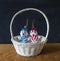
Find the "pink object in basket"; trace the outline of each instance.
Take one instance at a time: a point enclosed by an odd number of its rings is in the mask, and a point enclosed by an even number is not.
[[[31,42],[29,43],[35,43],[39,41],[38,34],[38,33],[35,27],[33,26],[30,32],[30,36],[31,36],[29,41]]]

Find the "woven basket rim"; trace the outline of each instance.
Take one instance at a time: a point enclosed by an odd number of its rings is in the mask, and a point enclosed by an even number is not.
[[[14,36],[14,38],[11,38],[11,41],[16,43],[19,44],[30,45],[35,45],[36,44],[37,45],[42,43],[46,43],[47,41],[47,40],[36,42],[38,43],[27,43],[19,42],[17,37],[19,36]],[[45,38],[43,35],[42,38]]]

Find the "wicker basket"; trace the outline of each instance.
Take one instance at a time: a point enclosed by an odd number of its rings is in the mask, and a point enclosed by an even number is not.
[[[16,13],[12,18],[10,25],[10,30],[11,36],[11,40],[14,46],[17,53],[18,54],[24,56],[34,56],[40,54],[40,52],[41,52],[44,45],[46,43],[49,31],[49,23],[47,18],[45,14],[41,11],[37,9],[33,8],[27,8],[22,10],[21,10]],[[30,11],[28,10],[33,10],[34,12],[34,10],[38,12],[43,15],[46,21],[47,25],[47,30],[45,38],[43,35],[41,41],[37,43],[33,44],[34,43],[23,43],[18,41],[18,36],[14,36],[12,32],[12,24],[15,17],[19,14],[26,11]]]

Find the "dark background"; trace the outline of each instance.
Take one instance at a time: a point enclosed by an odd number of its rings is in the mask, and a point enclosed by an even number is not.
[[[50,25],[50,29],[48,39],[49,44],[51,41],[51,43],[56,42],[60,42],[60,4],[59,0],[0,0],[0,43],[11,43],[10,37],[11,39],[10,34],[9,28],[11,19],[14,14],[18,11],[24,8],[28,8],[32,7],[33,8],[37,8],[43,11],[47,16],[49,20]],[[38,12],[34,11],[34,12],[31,11],[29,12],[26,13],[26,12],[19,15],[18,15],[13,24],[14,26],[13,27],[13,31],[14,35],[20,34],[19,33],[20,29],[24,26],[27,18],[28,18],[29,22],[29,28],[27,29],[31,29],[31,23],[34,18],[35,20],[35,25],[39,32],[41,34],[45,35],[46,29],[46,25],[42,15],[41,16]]]

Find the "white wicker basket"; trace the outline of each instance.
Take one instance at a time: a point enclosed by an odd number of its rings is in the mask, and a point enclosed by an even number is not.
[[[12,18],[10,25],[10,30],[11,36],[11,40],[14,46],[17,53],[18,54],[24,56],[33,56],[37,55],[41,52],[44,45],[46,43],[49,31],[49,23],[47,18],[45,14],[41,11],[37,9],[33,8],[28,8],[21,10],[16,13]],[[45,38],[43,35],[41,41],[38,43],[32,44],[34,43],[26,43],[18,42],[18,36],[14,36],[12,32],[12,24],[15,17],[19,14],[26,11],[30,11],[28,10],[33,10],[34,12],[34,10],[38,12],[43,15],[46,21],[47,25],[47,30]]]

